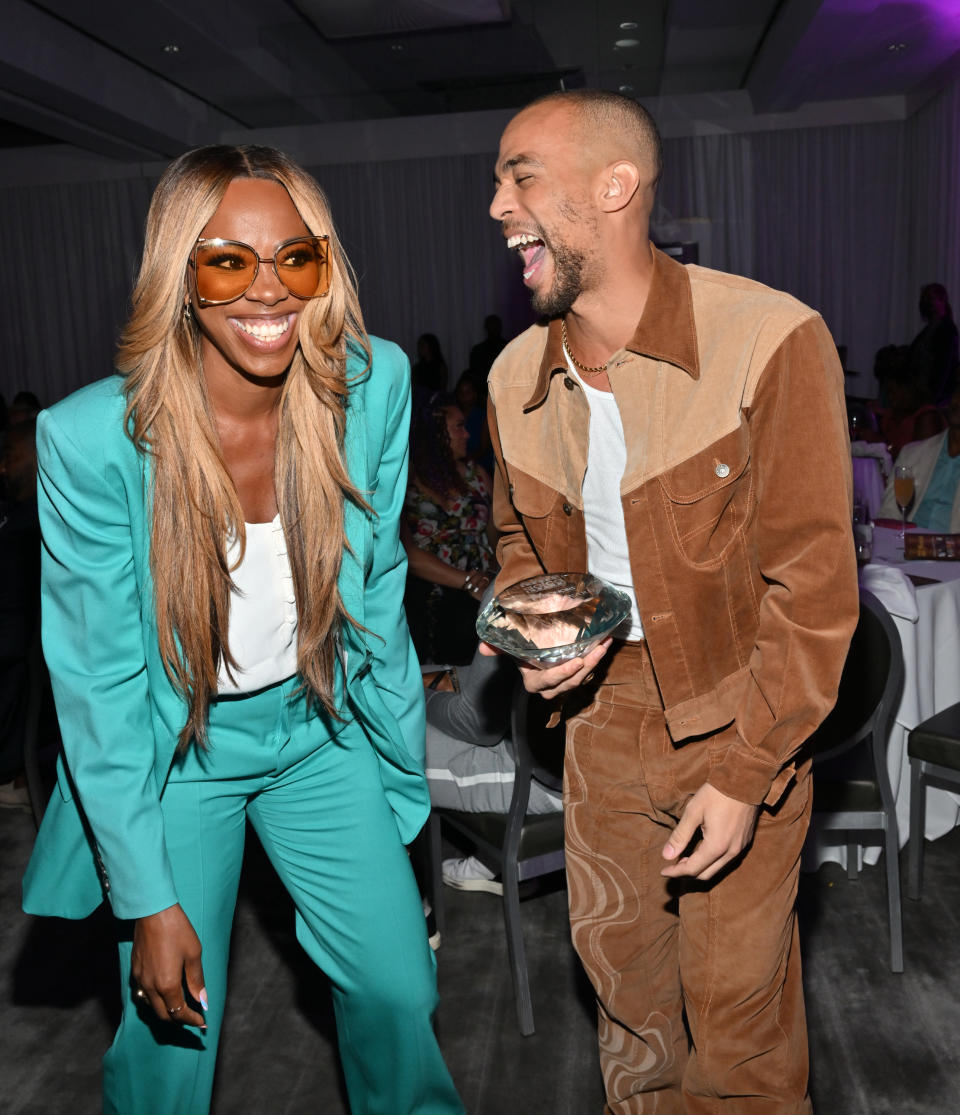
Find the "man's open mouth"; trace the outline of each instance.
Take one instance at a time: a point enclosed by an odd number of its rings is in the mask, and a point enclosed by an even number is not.
[[[540,267],[546,252],[546,247],[542,239],[529,233],[517,233],[509,237],[506,242],[508,249],[517,251],[522,258],[524,267],[523,276],[524,280],[528,281]]]

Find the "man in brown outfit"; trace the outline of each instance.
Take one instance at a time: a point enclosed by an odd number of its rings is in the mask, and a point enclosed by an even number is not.
[[[525,282],[543,319],[506,347],[490,374],[490,419],[497,460],[494,513],[500,532],[501,588],[538,572],[591,569],[633,596],[630,628],[580,659],[541,671],[523,668],[527,689],[566,701],[568,714],[565,796],[570,914],[574,943],[597,992],[601,1061],[609,1113],[808,1113],[806,1035],[794,907],[800,853],[809,817],[809,761],[797,752],[832,705],[859,605],[850,524],[850,472],[842,378],[834,344],[820,316],[794,299],[746,279],[677,263],[650,245],[649,220],[660,169],[660,141],[651,118],[634,102],[614,94],[579,91],[543,97],[511,120],[501,140],[491,214],[523,261]]]

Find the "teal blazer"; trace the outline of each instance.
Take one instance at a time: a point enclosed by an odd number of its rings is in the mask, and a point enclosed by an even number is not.
[[[82,389],[40,415],[38,424],[39,506],[42,531],[42,638],[64,742],[57,785],[44,818],[24,882],[24,909],[30,913],[77,918],[87,916],[107,896],[117,917],[136,919],[178,902],[165,846],[160,798],[188,710],[166,675],[159,652],[150,565],[150,514],[147,495],[147,463],[124,430],[125,395],[121,376],[113,376]],[[352,357],[347,366],[351,381],[346,418],[345,457],[351,479],[370,504],[371,511],[345,505],[347,548],[338,582],[345,608],[366,631],[346,625],[342,632],[344,680],[348,709],[362,724],[379,758],[383,786],[404,843],[416,836],[430,809],[424,769],[423,687],[402,608],[407,563],[397,532],[406,486],[410,393],[409,363],[397,345],[371,337],[373,366],[361,376],[362,361]]]

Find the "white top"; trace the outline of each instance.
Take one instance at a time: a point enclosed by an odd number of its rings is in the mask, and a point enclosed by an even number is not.
[[[278,514],[271,523],[245,523],[246,545],[243,561],[232,572],[234,587],[231,591],[228,640],[230,649],[239,667],[231,681],[222,660],[218,671],[218,695],[252,692],[292,676],[297,670],[297,615],[292,576],[281,522]],[[233,537],[228,543],[227,556],[228,566],[236,561],[239,553],[239,541]]]
[[[614,395],[591,386],[577,371],[565,352],[570,372],[584,389],[590,410],[587,464],[582,490],[589,571],[627,594],[631,603],[631,616],[615,632],[615,637],[632,640],[643,639],[643,629],[634,591],[620,490],[627,457],[622,421]]]

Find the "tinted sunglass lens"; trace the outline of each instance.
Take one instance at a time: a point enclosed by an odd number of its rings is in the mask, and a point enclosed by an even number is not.
[[[308,238],[303,240],[288,243],[278,250],[276,257],[276,269],[278,275],[291,294],[301,298],[310,298],[327,290],[327,263],[326,242],[315,238]]]
[[[231,242],[221,243],[212,242],[198,244],[195,255],[197,292],[200,298],[212,302],[226,302],[242,295],[250,286],[256,273],[257,257],[250,248],[243,244]]]

